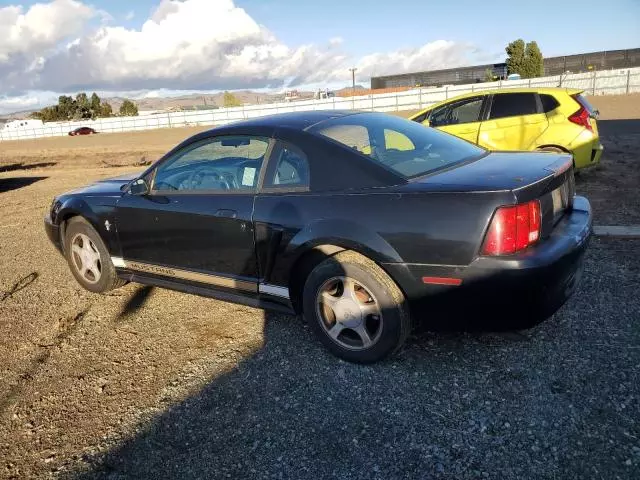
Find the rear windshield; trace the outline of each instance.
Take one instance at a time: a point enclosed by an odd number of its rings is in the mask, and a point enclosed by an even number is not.
[[[587,110],[589,114],[593,115],[593,114],[597,113],[597,109],[594,108],[589,102],[586,98],[586,97],[580,94],[579,94],[574,97],[586,110]]]
[[[486,151],[482,148],[453,136],[406,119],[379,113],[361,113],[324,121],[310,127],[308,131],[325,136],[359,152],[385,167],[406,178],[422,176],[484,155]]]

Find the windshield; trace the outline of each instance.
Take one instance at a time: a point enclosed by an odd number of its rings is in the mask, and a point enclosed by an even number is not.
[[[362,113],[323,121],[309,128],[308,131],[325,136],[356,150],[382,165],[407,178],[417,177],[482,156],[487,151],[475,145],[450,135],[408,120],[381,113]]]

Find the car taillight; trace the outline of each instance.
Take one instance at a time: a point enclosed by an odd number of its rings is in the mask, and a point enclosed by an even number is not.
[[[540,204],[537,199],[529,202],[512,206],[499,207],[495,212],[485,238],[482,250],[482,255],[488,255],[492,256],[513,254],[524,249],[537,242],[540,236]]]
[[[573,97],[576,102],[580,105],[580,108],[567,119],[571,122],[584,127],[589,131],[593,132],[593,128],[590,122],[591,115],[579,99],[578,97]]]

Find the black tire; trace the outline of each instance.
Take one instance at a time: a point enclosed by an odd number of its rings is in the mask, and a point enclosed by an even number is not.
[[[306,280],[303,293],[303,307],[304,317],[315,334],[325,347],[338,357],[350,362],[361,363],[370,363],[375,362],[397,351],[404,343],[411,330],[411,320],[406,300],[403,293],[392,279],[374,262],[363,256],[351,251],[343,251],[321,262],[309,275]],[[323,315],[320,311],[318,298],[324,285],[339,276],[352,279],[370,295],[369,299],[378,306],[381,316],[375,315],[374,320],[379,323],[375,341],[370,347],[355,349],[346,347],[340,342],[329,335]]]
[[[561,153],[567,154],[568,152],[560,148],[551,146],[547,146],[549,147],[544,147],[537,149],[540,151],[546,152]]]
[[[92,226],[82,217],[77,216],[72,218],[67,222],[65,232],[65,255],[71,271],[78,283],[85,289],[95,293],[104,293],[124,285],[127,282],[117,277],[117,275],[109,253],[106,248],[100,236]],[[74,255],[72,246],[74,241],[79,235],[84,235],[89,239],[99,254],[99,265],[100,275],[97,281],[93,282],[88,280],[79,270],[78,265],[79,261],[77,255]]]

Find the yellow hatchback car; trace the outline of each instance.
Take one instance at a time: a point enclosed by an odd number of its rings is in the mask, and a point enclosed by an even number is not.
[[[555,88],[523,88],[519,89],[497,90],[470,93],[435,104],[413,116],[411,120],[442,130],[491,150],[511,150],[567,152],[573,155],[574,167],[578,169],[598,164],[603,151],[599,137],[596,119],[598,114],[582,94],[583,90]]]

